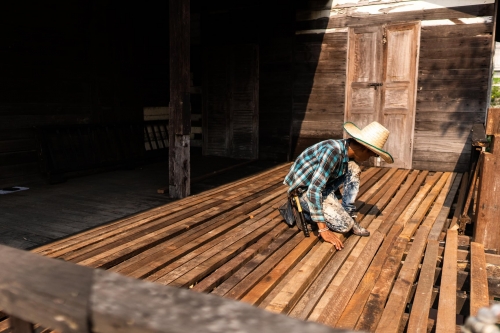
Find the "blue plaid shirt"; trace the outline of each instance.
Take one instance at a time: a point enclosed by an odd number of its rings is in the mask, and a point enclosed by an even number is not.
[[[347,140],[330,140],[320,142],[308,148],[299,155],[284,180],[284,184],[289,186],[288,193],[296,189],[300,189],[305,192],[305,196],[309,204],[309,208],[311,217],[314,222],[325,222],[322,205],[323,199],[322,193],[329,183],[342,176],[347,172],[348,159],[348,145]]]

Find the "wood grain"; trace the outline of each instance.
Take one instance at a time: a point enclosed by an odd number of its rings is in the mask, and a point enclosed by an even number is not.
[[[442,283],[440,287],[439,302],[436,326],[436,333],[440,333],[449,332],[455,330],[456,322],[456,305],[457,267],[457,239],[458,237],[457,230],[450,230],[447,231],[446,241],[446,245],[441,278]]]
[[[476,316],[479,309],[483,307],[489,307],[488,279],[486,267],[486,260],[484,252],[484,247],[481,243],[473,242],[471,244],[471,269],[470,273],[471,277],[470,294],[470,316]]]

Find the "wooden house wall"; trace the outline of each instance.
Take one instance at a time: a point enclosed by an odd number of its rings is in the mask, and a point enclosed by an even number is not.
[[[203,48],[202,53],[214,54],[214,48],[226,49],[228,45],[255,45],[258,49],[258,96],[259,100],[258,111],[258,146],[259,158],[286,161],[289,153],[291,109],[292,111],[293,57],[293,43],[295,16],[295,7],[289,1],[281,0],[239,2],[223,0],[204,2],[201,6],[201,40]],[[203,66],[210,66],[210,63],[203,62]],[[212,94],[209,90],[203,94]],[[218,139],[212,134],[213,140]],[[223,145],[225,140],[219,140]]]
[[[11,1],[2,8],[2,21],[0,55],[0,187],[15,185],[39,176],[37,151],[38,145],[36,128],[45,125],[85,124],[95,122],[128,121],[141,119],[142,113],[137,75],[137,40],[133,26],[141,16],[133,20],[134,8],[123,5],[117,7],[117,1],[79,1],[58,2],[53,5],[43,2],[20,3]]]
[[[421,31],[415,126],[413,149],[413,168],[421,169],[465,171],[470,155],[470,130],[474,122],[483,122],[485,117],[490,69],[494,6],[493,1],[481,1],[471,0],[456,7],[456,2],[446,0],[429,2],[421,1],[399,1],[385,0],[372,5],[364,1],[337,1],[335,7],[320,1],[310,0],[307,8],[298,8],[296,26],[294,95],[291,152],[295,157],[310,144],[329,138],[339,138],[343,136],[341,126],[344,120],[345,76],[348,28],[402,22],[421,22]]]
[[[82,123],[89,122],[91,117],[90,100],[90,83],[87,79],[87,55],[84,48],[87,41],[85,15],[89,8],[82,2],[62,2],[60,10],[67,14],[61,15],[55,10],[47,11],[40,1],[27,7],[20,3],[12,2],[7,8],[3,8],[0,55],[0,185],[6,186],[24,180],[38,173],[36,132],[33,127],[56,123]],[[39,15],[42,10],[45,14]]]

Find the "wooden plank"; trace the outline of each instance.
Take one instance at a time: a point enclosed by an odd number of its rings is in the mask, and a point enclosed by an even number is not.
[[[230,251],[235,247],[239,248],[242,244],[246,244],[256,237],[260,238],[262,228],[274,227],[278,221],[279,212],[275,211],[269,215],[249,225],[241,226],[230,233],[226,234],[222,237],[217,239],[212,243],[208,243],[192,251],[161,269],[157,271],[145,278],[146,280],[153,281],[164,284],[170,283],[206,260],[217,254],[218,255]],[[232,258],[228,256],[228,260]]]
[[[291,280],[279,293],[265,309],[272,312],[279,313],[287,313],[293,306],[296,302],[298,298],[310,283],[313,279],[331,258],[335,252],[335,250],[331,243],[323,242],[310,258],[306,262],[302,263],[300,270],[294,276]]]
[[[364,309],[355,328],[361,330],[374,331],[378,324],[387,298],[393,285],[394,279],[398,271],[401,259],[409,239],[400,237],[396,241],[394,246],[389,256],[386,260],[369,296]],[[395,223],[398,225],[404,226],[411,217],[441,175],[440,173],[436,173],[433,177],[428,177],[426,182],[419,191],[415,197]]]
[[[289,314],[292,317],[304,320],[306,320],[333,278],[337,273],[351,253],[351,252],[358,242],[360,238],[359,236],[352,235],[345,241],[343,251],[337,251],[334,256],[315,280],[304,293],[301,298]]]
[[[445,223],[448,216],[456,194],[460,183],[463,177],[463,174],[458,174],[456,177],[443,205],[443,208],[436,219],[435,223],[433,225],[430,233],[429,234],[429,240],[438,240]]]
[[[456,296],[457,274],[457,241],[458,235],[457,230],[450,230],[447,231],[446,244],[441,280],[446,282],[442,283],[440,288],[439,303],[436,326],[436,333],[442,333],[454,331],[456,326]]]
[[[139,278],[143,278],[159,270],[183,256],[189,255],[194,256],[195,251],[198,252],[200,247],[206,249],[213,243],[226,239],[225,233],[230,232],[234,233],[243,228],[253,224],[263,218],[265,218],[271,213],[277,211],[273,208],[269,208],[261,207],[247,214],[243,214],[232,218],[225,219],[224,216],[220,216],[210,221],[183,233],[189,237],[177,236],[171,241],[164,242],[153,248],[143,252],[123,262],[112,268],[112,270],[131,277]],[[280,198],[270,202],[270,204],[275,204],[284,200]]]
[[[311,248],[318,241],[318,237],[310,237],[305,239],[296,247],[268,274],[254,287],[244,296],[241,300],[250,304],[254,305],[258,304],[283,277]]]
[[[13,333],[33,333],[34,331],[34,325],[21,319],[14,317],[10,316],[12,317],[9,317],[10,328],[12,332]]]
[[[486,125],[486,130],[485,128],[486,135],[500,135],[500,108],[489,108],[488,111],[488,115]]]
[[[375,282],[373,287],[367,300],[364,308],[355,327],[356,330],[375,331],[382,313],[386,300],[394,282],[394,277],[399,271],[402,256],[408,242],[406,239],[401,238],[397,238],[391,251],[380,270],[380,274]]]
[[[434,282],[434,275],[438,256],[439,242],[436,240],[429,240],[427,246],[417,288],[413,302],[412,310],[410,316],[407,331],[409,333],[422,333],[427,332],[427,324],[429,316],[429,310],[431,306],[431,299]]]
[[[484,252],[484,247],[481,243],[473,242],[471,244],[471,266],[470,305],[470,316],[476,316],[479,309],[483,307],[489,307],[489,303],[488,280],[486,266],[486,260]]]
[[[332,300],[335,299],[340,289],[343,289],[344,285],[350,278],[351,274],[351,270],[355,266],[357,261],[367,245],[370,241],[371,237],[366,237],[360,239],[352,251],[349,256],[333,279],[329,284],[327,288],[315,306],[308,319],[314,321],[318,321],[324,311],[329,305]],[[380,220],[376,220],[374,225],[370,225],[369,229],[372,234],[378,231],[376,230],[381,222]]]
[[[323,311],[318,319],[318,321],[326,324],[332,326],[337,322],[355,290],[371,261],[378,249],[384,238],[383,234],[377,231],[370,237],[370,241],[366,245],[356,262],[350,271],[348,280],[343,283],[341,288],[337,289],[337,293],[334,297],[334,301],[329,303]]]
[[[295,304],[297,300],[315,277],[324,267],[336,251],[332,244],[324,242],[311,257],[300,266],[297,273],[290,277],[290,281],[283,287],[266,308],[266,310],[279,313],[288,313]],[[372,223],[368,226],[368,230],[373,234],[380,224],[380,220]],[[363,247],[367,242],[367,238],[362,239]]]
[[[467,172],[463,175],[462,180],[459,196],[457,200],[457,203],[450,227],[457,225],[458,220],[462,213],[463,206],[465,202],[467,191],[468,178],[468,174]]]
[[[185,199],[164,205],[155,208],[112,223],[89,230],[88,232],[54,242],[38,248],[33,252],[52,256],[58,256],[63,253],[53,254],[56,251],[66,250],[69,246],[76,246],[72,249],[78,248],[85,241],[84,245],[95,242],[97,237],[107,238],[124,230],[116,227],[119,225],[124,226],[133,223],[147,221],[148,217],[152,220],[165,215],[170,215],[176,212],[180,212],[191,206],[199,205],[205,202],[213,203],[214,201],[211,197],[222,194],[226,191],[239,190],[247,190],[246,186],[267,175],[278,175],[284,176],[290,167],[290,162],[265,171],[253,176],[250,176],[236,182],[197,194]]]
[[[419,264],[427,242],[428,235],[439,214],[442,210],[446,198],[452,185],[455,175],[451,175],[447,180],[433,206],[431,211],[425,219],[416,235],[412,245],[390,295],[379,323],[377,327],[377,331],[382,332],[397,332],[401,327],[401,321],[410,292],[417,273]],[[413,232],[405,228],[400,237],[405,236],[408,240]],[[444,174],[440,181],[446,178]],[[436,184],[435,189],[441,187]]]
[[[217,288],[212,293],[217,295],[239,300],[265,276],[287,255],[304,239],[303,233],[295,233],[290,240],[289,235],[280,237],[261,253],[256,256]]]
[[[405,260],[402,268],[395,282],[386,304],[379,322],[376,328],[375,332],[399,332],[401,326],[401,322],[408,300],[411,289],[416,277],[421,260],[427,241],[427,236],[430,230],[430,228],[426,226],[421,226],[416,235],[410,250]]]
[[[391,180],[391,182],[386,183],[382,189],[367,202],[359,209],[358,214],[358,219],[363,221],[363,223],[369,223],[374,220],[379,213],[386,210],[389,207],[386,207],[398,189],[402,182],[407,176],[411,170],[398,170],[398,171]]]
[[[210,292],[217,287],[230,276],[258,254],[268,248],[272,242],[282,235],[285,234],[285,240],[287,240],[297,233],[297,229],[291,229],[284,223],[277,226],[278,227],[263,237],[261,239],[224,265],[212,273],[194,286],[192,290],[197,291]]]
[[[380,15],[370,15],[370,13],[352,13],[349,11],[345,11],[343,15],[331,16],[327,22],[327,29],[335,28],[348,27],[363,25],[373,25],[401,21],[431,20],[438,19],[450,19],[467,17],[486,16],[491,16],[494,11],[494,6],[490,4],[486,4],[484,5],[477,5],[431,9],[427,9],[404,12],[400,12],[388,13],[384,11],[376,13]]]
[[[498,232],[498,219],[500,203],[500,196],[498,192],[500,189],[500,179],[497,175],[500,165],[500,154],[483,153],[483,164],[479,183],[478,202],[480,203],[477,208],[476,221],[474,228],[474,238],[476,242],[483,244],[486,250],[491,250],[498,254],[500,250],[500,236]]]
[[[361,315],[375,283],[380,274],[383,265],[394,244],[396,238],[403,226],[399,225],[393,225],[396,220],[417,192],[428,173],[415,171],[407,178],[409,178],[391,202],[393,207],[389,214],[382,214],[385,218],[381,217],[384,221],[378,231],[388,234],[381,248],[376,255],[373,261],[347,306],[342,315],[337,323],[338,327],[349,329],[353,329],[357,323],[360,316]]]
[[[253,244],[276,227],[277,223],[281,223],[281,217],[278,212],[274,218],[261,228],[238,241],[227,248],[227,240],[223,246],[217,246],[198,257],[190,261],[189,265],[178,269],[175,274],[169,274],[156,281],[165,283],[171,279],[170,285],[180,287],[187,287],[191,285],[207,275],[211,272],[217,269],[226,262],[245,249],[248,245]],[[213,251],[214,255],[207,260],[198,265],[198,263],[203,260],[203,256],[208,255]],[[197,266],[191,269],[189,268],[195,265]],[[183,273],[188,270],[190,272]],[[218,249],[218,247],[223,249]]]
[[[384,222],[379,229],[382,233],[387,234],[391,228],[394,223],[404,210],[411,201],[418,191],[428,174],[428,171],[415,171],[402,186],[400,191],[392,199],[387,208],[381,214],[381,218],[383,218]]]
[[[443,173],[439,180],[436,184],[421,203],[411,218],[406,224],[404,228],[399,237],[403,237],[409,240],[419,226],[432,204],[436,207],[435,199],[441,191],[448,179],[451,173]],[[441,207],[435,210],[436,216]],[[443,202],[447,193],[446,192],[442,197]]]
[[[253,194],[256,198],[234,209],[241,201],[223,203],[184,219],[172,224],[169,223],[161,224],[161,220],[155,222],[155,228],[151,230],[145,228],[139,232],[133,229],[127,239],[121,238],[117,235],[120,243],[115,245],[111,242],[105,240],[94,246],[94,250],[89,252],[87,247],[83,254],[79,253],[66,255],[62,257],[87,265],[98,267],[105,265],[109,267],[115,264],[124,256],[131,256],[148,249],[187,230],[203,223],[209,219],[220,216],[223,212],[228,214],[223,217],[228,218],[242,214],[248,213],[264,204],[258,194]],[[283,190],[278,189],[273,192],[274,197],[267,200],[271,200]],[[128,243],[127,240],[133,240],[133,243]],[[191,215],[186,212],[186,216]]]
[[[290,333],[334,333],[336,330],[313,323],[306,323],[258,309],[247,304],[202,293],[194,293],[183,289],[166,287],[151,283],[146,283],[97,269],[94,273],[94,283],[91,301],[90,315],[93,319],[93,330],[97,332],[117,332],[125,329],[140,333],[155,332],[203,332],[208,328],[215,332],[227,331],[228,327],[236,331],[255,333],[270,333],[284,330]],[[205,316],[193,316],[194,308],[203,309]]]
[[[50,327],[61,332],[89,332],[88,313],[92,279],[92,270],[87,268],[39,256],[26,252],[0,245],[0,264],[3,268],[0,273],[0,307],[7,313],[24,321],[34,322],[46,327]],[[57,302],[53,299],[62,300]],[[25,324],[20,324],[25,328]]]

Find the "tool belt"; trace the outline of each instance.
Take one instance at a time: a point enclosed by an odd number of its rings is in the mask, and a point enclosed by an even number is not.
[[[295,190],[291,192],[290,191],[289,196],[284,204],[279,207],[279,211],[282,216],[289,227],[293,227],[297,223],[298,228],[304,232],[305,237],[309,237],[309,230],[307,224],[300,202],[297,190]]]

